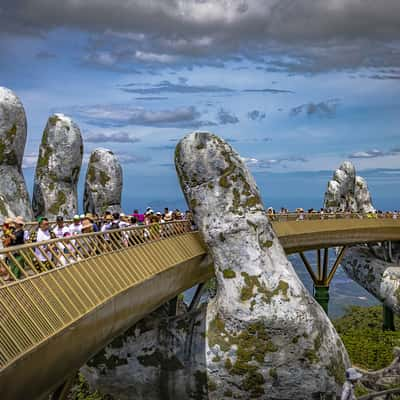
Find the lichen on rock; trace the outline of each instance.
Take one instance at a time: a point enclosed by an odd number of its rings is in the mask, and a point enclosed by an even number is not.
[[[350,365],[347,353],[340,339],[325,313],[304,287],[287,258],[268,220],[257,185],[239,155],[225,142],[214,134],[195,132],[181,140],[176,148],[175,164],[187,203],[193,208],[194,218],[214,264],[217,283],[217,294],[197,310],[180,316],[152,320],[154,325],[147,329],[140,323],[124,336],[124,343],[116,349],[107,348],[99,358],[104,368],[92,366],[84,367],[84,373],[90,382],[107,393],[112,385],[112,394],[122,399],[130,398],[152,400],[171,399],[214,400],[227,398],[244,399],[254,398],[283,399],[305,399],[323,396],[334,398],[341,388],[344,378],[344,370]],[[115,357],[126,359],[115,365]],[[107,367],[104,357],[111,361]]]
[[[391,243],[391,252],[389,252],[389,243],[375,243],[367,245],[362,243],[358,245],[347,248],[341,264],[348,276],[389,307],[400,316],[400,270],[399,266],[400,256],[400,243]],[[363,214],[371,212],[375,212],[366,180],[356,175],[354,166],[349,162],[344,162],[334,175],[334,179],[328,183],[328,189],[325,195],[325,207],[330,206],[335,210],[345,210],[348,203],[351,204],[351,211]]]
[[[327,189],[325,193],[324,208],[334,211],[346,211],[366,213],[374,211],[370,194],[368,188],[367,183],[365,179],[356,175],[355,166],[349,161],[344,161],[335,172],[332,179],[328,183]]]
[[[227,388],[240,398],[247,396],[262,397],[268,392],[268,398],[309,398],[315,393],[335,394],[344,377],[339,378],[332,373],[332,362],[344,369],[349,363],[348,356],[341,341],[324,312],[305,289],[288,260],[267,218],[257,185],[239,155],[225,142],[213,134],[197,132],[185,137],[177,146],[175,162],[182,188],[188,204],[195,203],[194,218],[213,259],[218,283],[217,296],[207,305],[207,376],[217,383],[217,389],[208,395],[210,399],[222,398]],[[279,365],[278,378],[268,372]],[[213,361],[216,352],[221,361]],[[294,341],[294,337],[301,335],[301,340]]]
[[[84,203],[84,208],[85,212],[96,213],[102,213],[107,210],[121,212],[121,197],[123,181],[122,169],[118,159],[112,151],[107,149],[99,148],[91,153],[85,180]]]
[[[29,197],[22,171],[22,163],[27,134],[27,125],[25,112],[22,104],[18,97],[10,90],[0,86],[0,222],[6,217],[13,217],[20,215],[29,220],[32,219],[32,211]]]
[[[80,130],[76,123],[70,118],[62,114],[55,114],[50,116],[43,132],[35,174],[32,204],[35,216],[45,215],[49,218],[54,219],[57,215],[70,216],[76,214],[78,209],[77,198],[77,186],[82,162],[83,152],[83,144]]]

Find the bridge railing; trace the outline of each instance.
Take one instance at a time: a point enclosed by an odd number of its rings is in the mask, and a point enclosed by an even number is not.
[[[191,231],[191,222],[184,220],[136,227],[131,227],[77,235],[45,241],[35,242],[17,246],[6,247],[0,250],[0,285],[9,285],[22,279],[28,279],[33,276],[52,270],[58,269],[101,254],[105,254],[182,234]]]
[[[276,213],[272,214],[267,212],[268,219],[273,222],[299,221],[306,220],[315,220],[358,219],[400,219],[400,215],[391,212],[387,213],[372,213],[350,212],[298,212],[280,213]]]

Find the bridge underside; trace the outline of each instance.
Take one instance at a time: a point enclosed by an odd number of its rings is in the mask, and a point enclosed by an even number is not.
[[[180,237],[163,240],[140,247],[124,250],[125,267],[137,272],[137,266],[128,264],[129,259],[141,259],[147,266],[141,270],[147,276],[138,283],[126,282],[126,288],[98,304],[89,311],[28,351],[0,372],[1,397],[8,400],[25,399],[28,391],[31,399],[40,398],[54,390],[74,371],[78,369],[115,337],[122,333],[140,319],[177,295],[198,283],[208,280],[213,274],[213,267],[207,264],[206,254],[197,233],[191,233]],[[91,270],[94,274],[97,269],[105,269],[107,265],[115,264],[115,253],[97,257],[92,260]],[[158,262],[146,263],[146,259],[157,250],[160,255]],[[86,264],[88,260],[81,264]]]

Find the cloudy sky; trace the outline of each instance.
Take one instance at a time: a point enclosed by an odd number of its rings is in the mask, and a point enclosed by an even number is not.
[[[108,147],[121,157],[125,177],[124,206],[128,209],[137,206],[183,205],[173,165],[173,151],[178,139],[194,129],[211,131],[227,139],[244,158],[255,175],[266,205],[320,207],[327,180],[344,159],[354,162],[359,173],[368,179],[376,204],[379,208],[400,208],[400,2],[396,0],[66,0],[3,0],[0,4],[0,85],[11,88],[22,100],[28,116],[28,137],[24,171],[30,187],[42,131],[50,114],[60,112],[71,116],[81,128],[87,154],[97,147]]]

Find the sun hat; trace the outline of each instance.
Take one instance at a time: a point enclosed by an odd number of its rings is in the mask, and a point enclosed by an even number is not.
[[[25,223],[22,216],[17,216],[15,219],[15,224],[20,225],[24,225]]]
[[[80,218],[80,217],[77,213],[75,216],[74,214],[73,220],[79,220]]]
[[[85,218],[84,220],[83,218],[82,225],[82,230],[85,229],[89,228],[93,228],[93,226],[89,219]]]
[[[357,380],[361,378],[362,378],[362,374],[361,374],[354,368],[348,368],[346,371],[346,378],[349,380]]]
[[[113,216],[108,214],[108,215],[105,216],[105,220],[110,221],[111,220],[112,221],[113,220]]]
[[[80,219],[84,219],[85,218],[85,214],[81,214],[79,217]]]
[[[86,213],[85,218],[90,219],[88,220],[93,220],[93,215],[90,213]]]
[[[167,221],[171,221],[172,219],[172,213],[170,212],[166,214],[165,213],[164,220]]]
[[[14,219],[7,217],[9,218],[5,218],[4,223],[5,224],[12,225],[14,221],[12,220]]]

